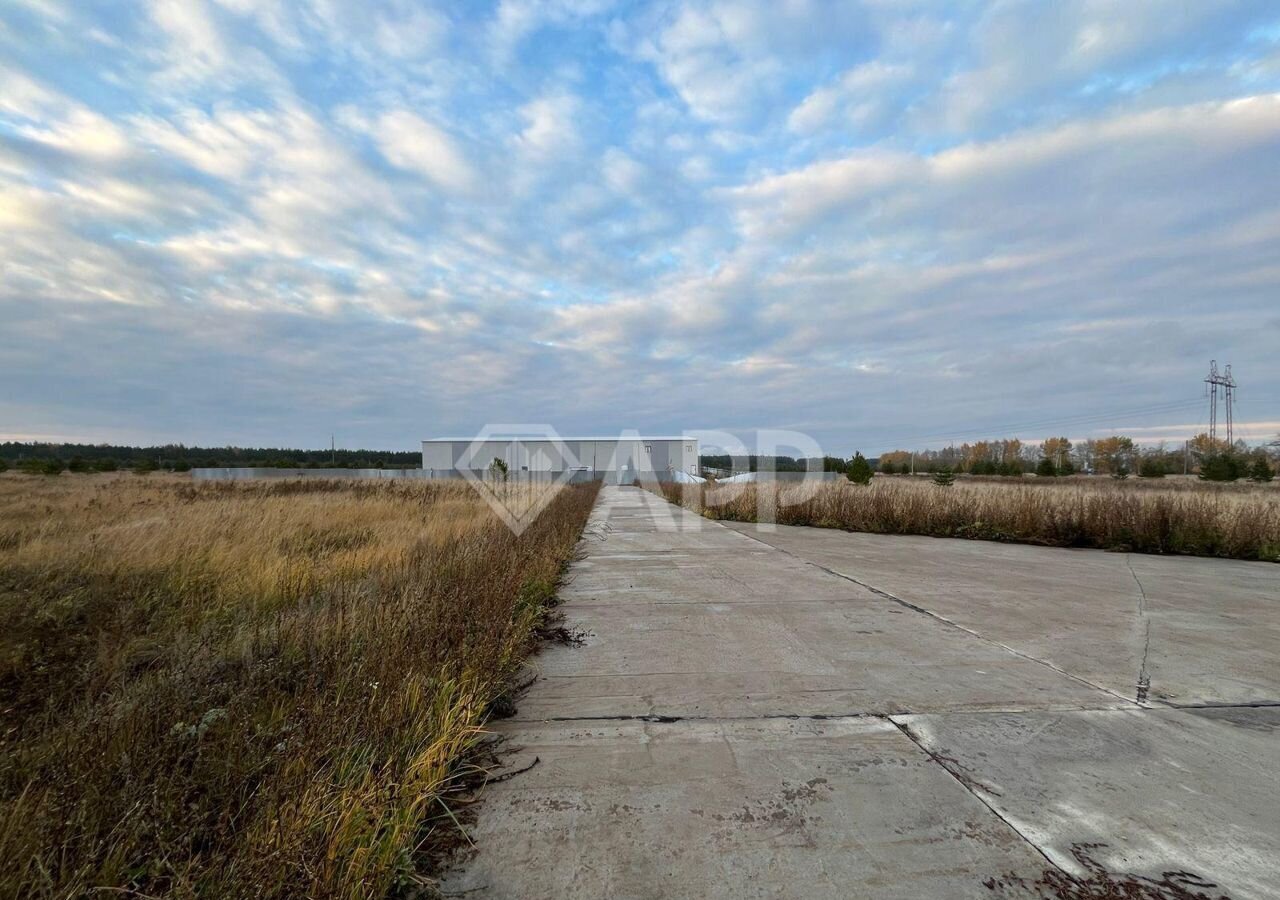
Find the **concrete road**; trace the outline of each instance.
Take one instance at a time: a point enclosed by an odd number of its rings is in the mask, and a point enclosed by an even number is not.
[[[782,528],[772,532],[708,522],[639,489],[605,487],[563,596],[568,626],[585,632],[583,645],[548,649],[535,660],[536,681],[501,731],[513,770],[539,760],[529,771],[487,787],[471,834],[478,847],[446,875],[444,894],[497,897],[992,897],[989,879],[1035,879],[1052,868],[1088,874],[1073,850],[1093,842],[1089,857],[1117,872],[1195,871],[1232,897],[1280,897],[1280,705],[1280,651],[1280,567]]]

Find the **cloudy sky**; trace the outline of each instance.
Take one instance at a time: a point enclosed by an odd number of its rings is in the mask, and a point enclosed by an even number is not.
[[[559,0],[445,4],[332,0],[3,0],[0,4],[0,437],[324,446],[411,448],[420,437],[475,431],[487,423],[546,422],[566,431],[790,428],[810,433],[832,453],[939,444],[952,437],[1128,434],[1177,439],[1206,423],[1202,381],[1211,357],[1235,364],[1244,436],[1261,440],[1280,431],[1280,7],[1272,0],[973,2],[782,0],[670,3]]]

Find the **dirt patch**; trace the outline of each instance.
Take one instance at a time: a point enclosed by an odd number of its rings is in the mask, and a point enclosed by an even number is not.
[[[1183,871],[1166,871],[1159,878],[1110,872],[1092,857],[1093,852],[1107,845],[1094,843],[1073,845],[1071,853],[1089,873],[1081,878],[1055,868],[1048,869],[1033,882],[1013,874],[985,880],[983,884],[997,896],[1016,897],[1034,896],[1046,900],[1229,900],[1228,896],[1216,891],[1216,884],[1194,873]]]
[[[562,624],[551,623],[540,627],[536,630],[536,635],[539,640],[556,644],[574,646],[578,646],[584,643],[585,639],[589,636],[589,632],[575,627],[567,627]]]

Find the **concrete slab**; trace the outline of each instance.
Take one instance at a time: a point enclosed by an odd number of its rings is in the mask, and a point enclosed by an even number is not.
[[[1100,843],[1090,855],[1110,870],[1157,876],[1166,871],[1190,870],[1213,881],[1230,897],[1280,898],[1280,708],[1233,708],[1208,710],[1122,710],[1082,712],[911,716],[898,718],[922,744],[963,777],[981,797],[1063,868],[1078,875],[1086,874],[1071,853],[1072,845]]]
[[[727,527],[889,593],[980,634],[1127,697],[1137,698],[1143,672],[1149,681],[1148,699],[1169,705],[1280,702],[1280,565],[1189,557],[1162,557],[924,537],[857,534],[830,529],[778,526],[772,533],[748,524],[726,522]]]
[[[1125,702],[921,615],[894,607],[883,600],[835,578],[796,575],[789,594],[749,603],[719,601],[739,589],[737,582],[686,572],[684,589],[655,602],[635,599],[635,592],[599,594],[597,600],[577,600],[565,606],[566,624],[585,633],[583,646],[553,648],[535,659],[539,685],[520,702],[518,716],[536,720],[571,712],[577,716],[640,715],[691,716],[833,715],[970,709],[1097,708]]]
[[[658,723],[527,723],[502,729],[542,762],[524,774],[486,789],[473,839],[479,848],[466,867],[449,874],[442,886],[444,894],[506,898],[820,898],[991,897],[982,879],[1012,870],[1033,878],[1046,867],[1045,860],[891,724],[882,718],[815,721],[784,720]]]
[[[584,633],[584,646],[551,648],[533,661],[539,683],[518,706],[520,718],[631,716],[684,716],[839,715],[969,709],[1098,708],[1127,702],[942,622],[890,602],[867,589],[667,503],[647,492],[612,488],[599,511],[609,527],[573,568],[563,592],[566,625]],[[675,524],[658,531],[654,522]]]
[[[1032,882],[1050,864],[1078,871],[1071,849],[1082,842],[1106,843],[1094,856],[1117,871],[1191,870],[1220,881],[1236,897],[1276,897],[1279,825],[1273,801],[1280,779],[1275,732],[1280,709],[1152,709],[1133,700],[1144,649],[1154,698],[1275,696],[1275,567],[1248,567],[1233,575],[1171,560],[926,539],[880,538],[811,529],[783,529],[761,542],[634,489],[605,487],[563,596],[567,624],[587,632],[582,646],[552,648],[535,658],[536,681],[500,731],[522,760],[540,759],[530,771],[487,788],[472,833],[478,847],[443,880],[445,894],[472,897],[988,897],[984,880],[1013,874]],[[1244,649],[1234,658],[1220,658],[1237,639]]]

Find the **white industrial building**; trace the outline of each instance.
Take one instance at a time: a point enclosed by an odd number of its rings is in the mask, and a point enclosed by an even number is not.
[[[481,438],[437,438],[423,441],[423,469],[439,472],[486,471],[494,459],[503,460],[509,472],[554,473],[575,472],[587,477],[625,484],[639,478],[653,478],[659,480],[686,480],[685,476],[698,476],[699,440],[688,435],[644,437],[561,437],[485,436]]]

